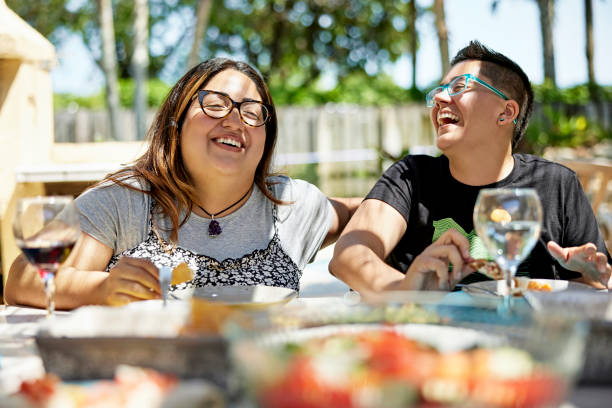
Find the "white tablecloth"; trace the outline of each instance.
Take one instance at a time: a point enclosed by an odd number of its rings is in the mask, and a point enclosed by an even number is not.
[[[44,375],[44,368],[36,348],[33,337],[36,333],[41,322],[45,321],[45,310],[22,307],[0,305],[0,394],[8,394],[16,391],[23,380],[38,378]],[[320,306],[326,303],[341,303],[345,301],[343,297],[348,287],[327,274],[326,269],[320,268],[318,264],[314,266],[301,297],[291,300],[290,305]],[[569,401],[561,406],[565,408],[586,408],[607,406],[612,399],[612,387],[598,386],[578,386],[570,396]],[[62,315],[68,312],[57,312]]]
[[[0,305],[0,393],[11,393],[18,389],[20,383],[24,380],[37,378],[45,374],[42,362],[38,355],[33,337],[38,329],[38,323],[41,319],[45,319],[46,311],[38,309]]]

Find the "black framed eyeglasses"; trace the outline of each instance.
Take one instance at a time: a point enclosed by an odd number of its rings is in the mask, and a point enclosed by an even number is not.
[[[242,121],[249,126],[258,127],[262,126],[269,120],[272,111],[272,107],[259,101],[248,99],[238,102],[234,101],[226,94],[221,92],[209,90],[199,90],[192,98],[193,101],[197,96],[202,111],[208,116],[215,119],[220,119],[229,115],[233,108],[236,108]]]

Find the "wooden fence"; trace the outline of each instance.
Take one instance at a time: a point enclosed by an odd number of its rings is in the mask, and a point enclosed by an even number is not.
[[[278,107],[279,134],[275,160],[276,169],[296,177],[306,179],[316,184],[328,195],[353,196],[362,196],[367,193],[383,170],[390,162],[384,158],[383,151],[396,157],[406,150],[431,151],[435,141],[429,118],[429,110],[420,105],[408,105],[392,107],[367,107],[352,105],[329,105],[317,107]],[[55,141],[62,143],[109,141],[109,129],[106,111],[75,110],[56,112],[55,117]],[[137,140],[135,118],[132,111],[122,110],[119,116],[122,142]],[[147,113],[148,124],[152,122],[155,110]]]

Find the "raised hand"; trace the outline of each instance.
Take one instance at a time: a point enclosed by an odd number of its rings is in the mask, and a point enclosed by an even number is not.
[[[601,252],[597,252],[597,248],[593,243],[589,243],[575,247],[562,247],[557,243],[553,241],[549,241],[547,245],[550,254],[565,268],[582,274],[585,282],[595,287],[612,289],[612,281],[611,276],[612,272],[612,268],[607,261],[607,255]]]

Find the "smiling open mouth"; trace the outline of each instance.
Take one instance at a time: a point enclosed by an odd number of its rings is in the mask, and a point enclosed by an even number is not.
[[[456,123],[459,121],[459,117],[456,115],[450,112],[444,112],[438,114],[437,119],[438,125],[443,126],[441,125],[452,124]]]
[[[223,144],[229,146],[240,148],[243,148],[242,143],[234,139],[228,138],[217,138],[219,139],[215,139],[215,142]]]

